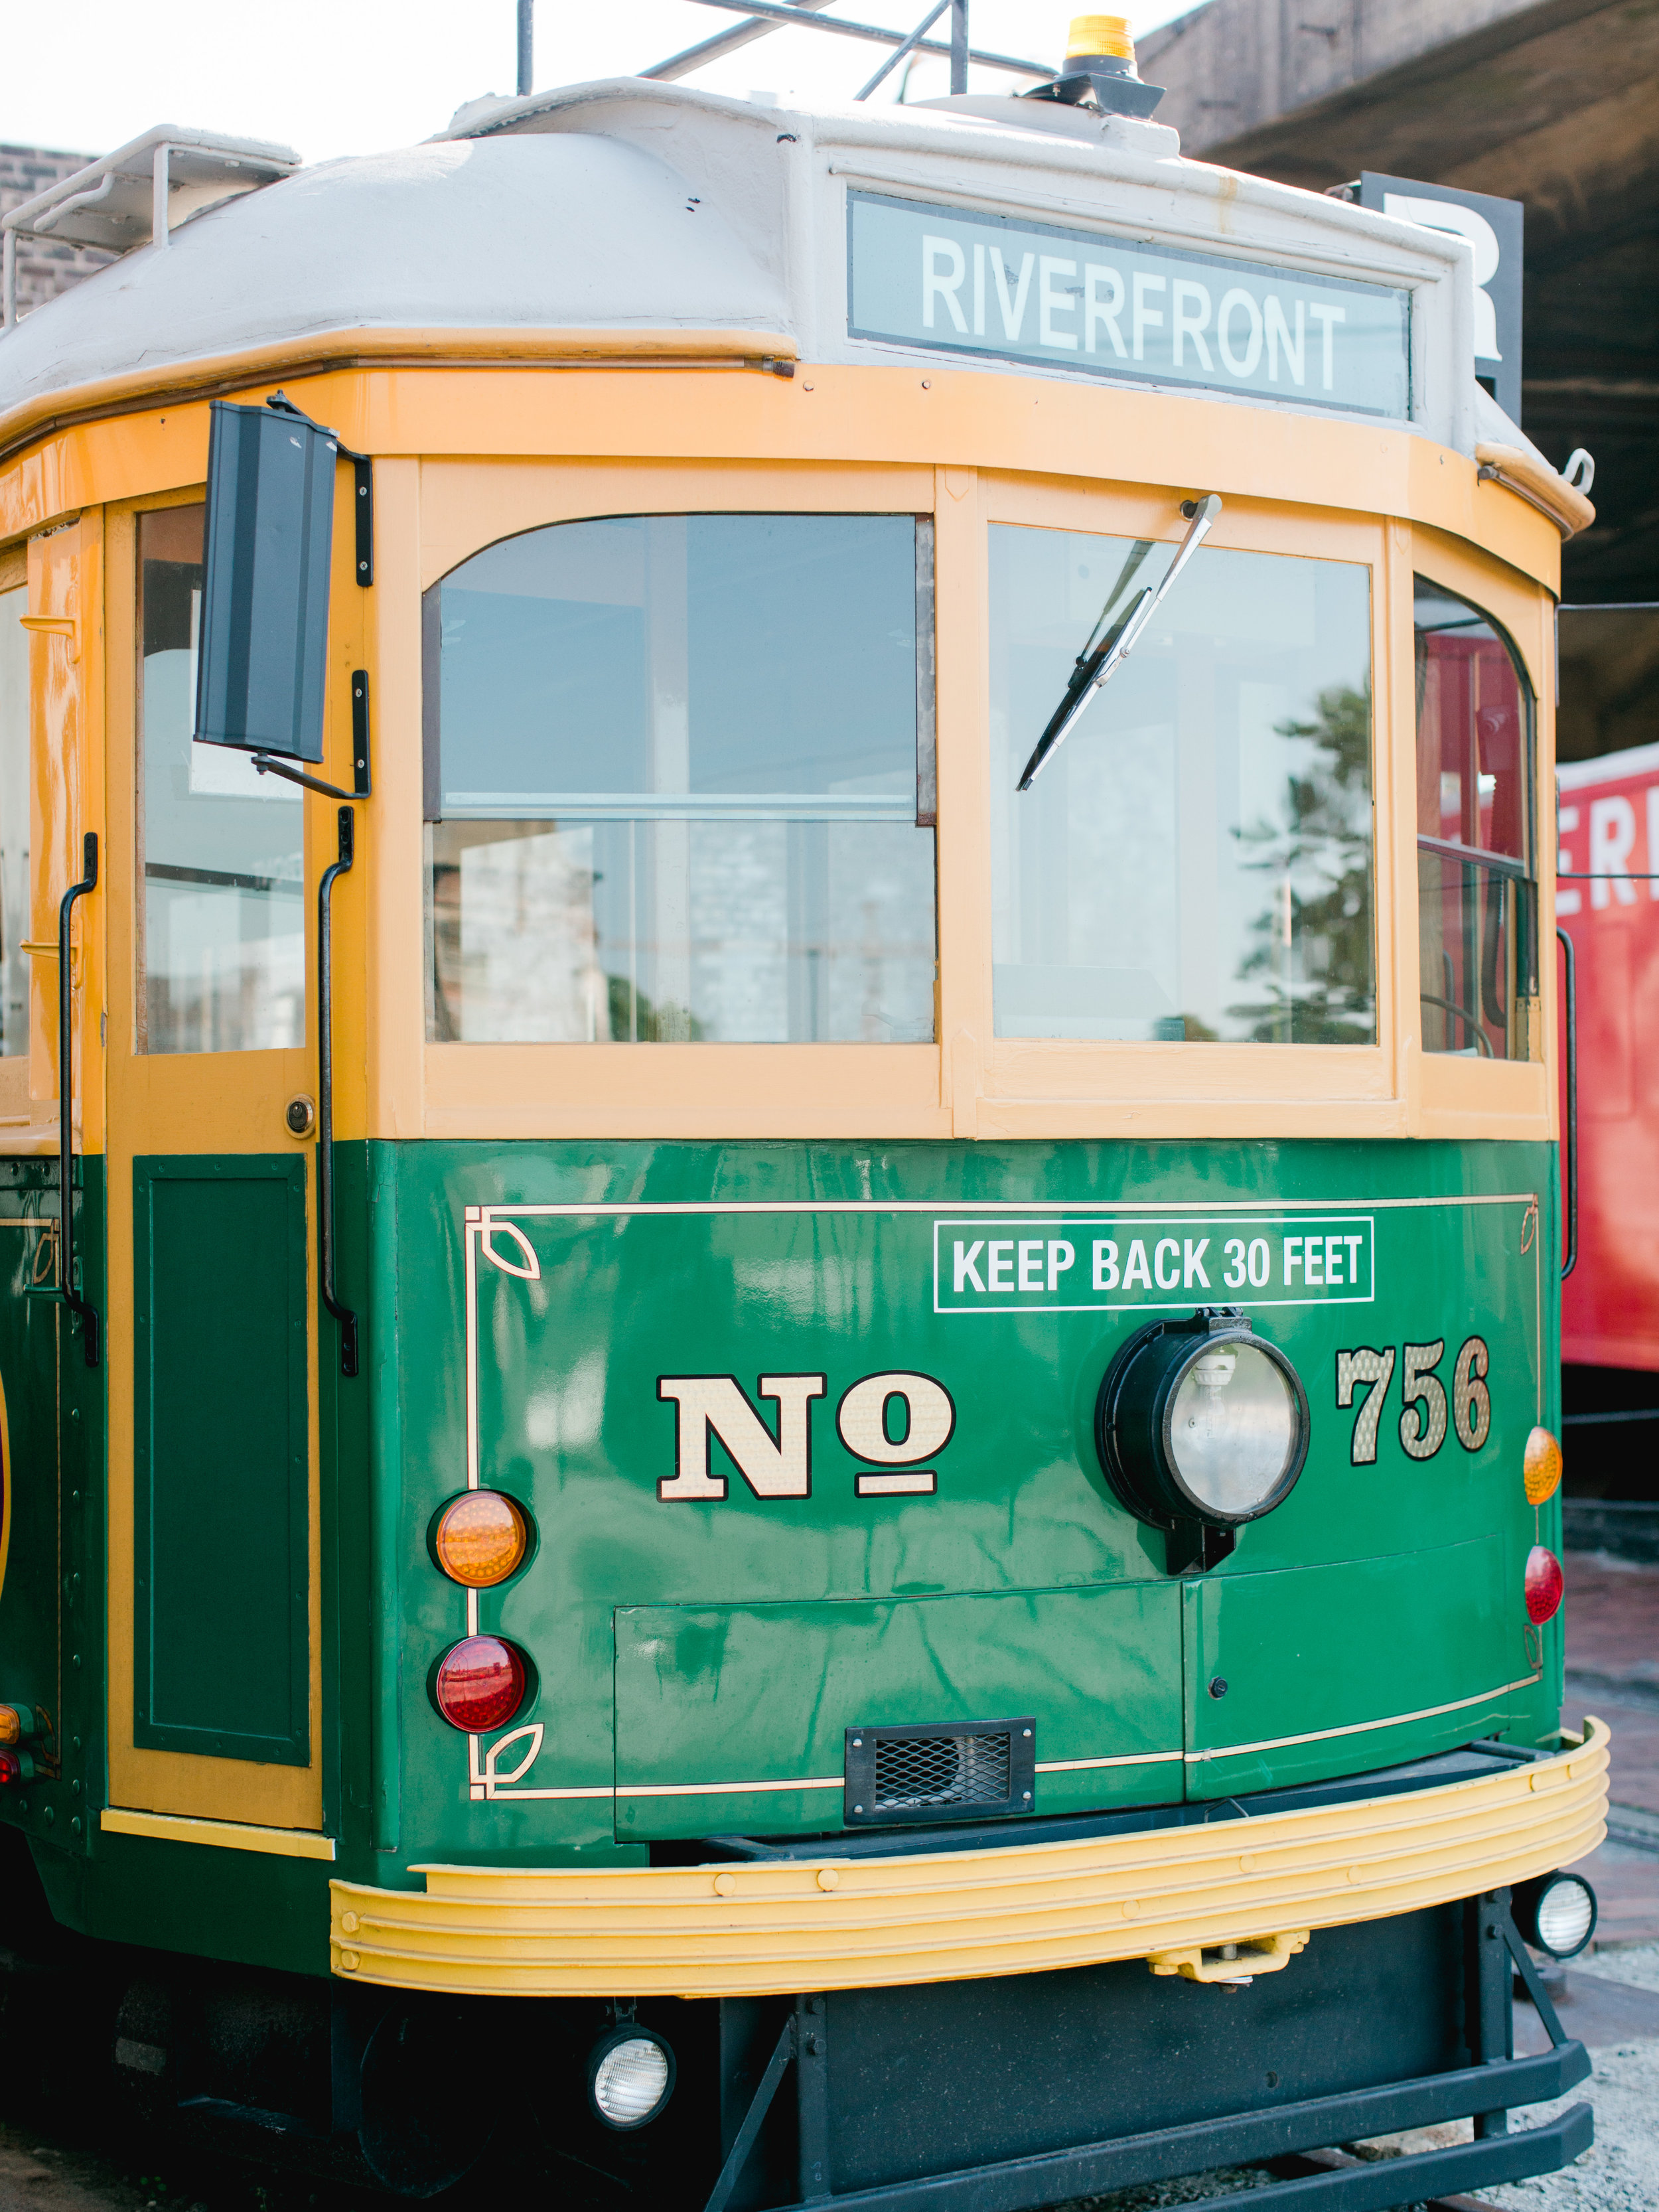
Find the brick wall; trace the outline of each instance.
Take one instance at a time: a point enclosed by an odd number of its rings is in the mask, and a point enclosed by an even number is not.
[[[54,242],[46,237],[22,236],[17,240],[17,304],[20,319],[118,257],[102,249]],[[0,214],[4,214],[87,164],[90,155],[0,143]]]

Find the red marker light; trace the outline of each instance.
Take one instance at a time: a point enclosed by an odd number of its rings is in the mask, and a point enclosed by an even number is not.
[[[501,1727],[514,1717],[524,1702],[529,1674],[524,1656],[512,1644],[490,1635],[468,1637],[451,1647],[438,1662],[430,1678],[430,1694],[439,1713],[458,1729],[477,1734]]]
[[[1560,1607],[1564,1593],[1564,1573],[1559,1559],[1546,1547],[1534,1546],[1528,1554],[1524,1576],[1524,1595],[1527,1611],[1531,1623],[1540,1626],[1553,1619]]]

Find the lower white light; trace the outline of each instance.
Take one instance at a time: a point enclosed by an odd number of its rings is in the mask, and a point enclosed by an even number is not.
[[[1589,1887],[1576,1878],[1568,1876],[1549,1885],[1540,1896],[1534,1921],[1540,1946],[1558,1958],[1571,1957],[1581,1948],[1591,1932],[1595,1908]]]
[[[1167,1448],[1176,1472],[1198,1505],[1229,1516],[1245,1516],[1258,1511],[1285,1475],[1299,1442],[1298,1413],[1290,1384],[1277,1363],[1250,1344],[1228,1341],[1200,1354],[1181,1379],[1170,1409]]]
[[[612,2045],[599,2059],[592,2081],[592,2096],[601,2116],[614,2127],[629,2128],[643,2124],[665,2103],[671,2084],[671,2065],[666,2048],[653,2038],[635,2035]]]

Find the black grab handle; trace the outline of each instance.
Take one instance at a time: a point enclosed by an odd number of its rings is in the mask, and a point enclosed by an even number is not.
[[[318,1224],[320,1289],[324,1304],[341,1326],[340,1372],[348,1378],[359,1372],[357,1315],[337,1298],[334,1272],[334,1200],[331,1002],[331,890],[337,877],[352,868],[355,854],[355,816],[353,807],[342,805],[337,817],[338,858],[323,872],[319,887],[319,1021]]]
[[[83,841],[83,878],[67,889],[60,902],[58,922],[59,1163],[60,1195],[59,1262],[60,1286],[65,1304],[81,1319],[86,1366],[96,1369],[100,1360],[100,1317],[94,1306],[78,1292],[76,1283],[72,1176],[73,1141],[71,919],[76,901],[96,889],[98,879],[98,840],[95,833],[87,832]]]
[[[1564,1280],[1572,1273],[1577,1264],[1578,1239],[1577,1048],[1575,948],[1570,934],[1558,924],[1556,933],[1565,956],[1565,981],[1566,1164],[1566,1249],[1560,1273]]]

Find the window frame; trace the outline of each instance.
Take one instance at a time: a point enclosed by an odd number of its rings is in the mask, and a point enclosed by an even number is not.
[[[1381,520],[1229,495],[1206,544],[1219,548],[1339,561],[1367,568],[1371,610],[1373,895],[1377,1040],[1368,1046],[1227,1042],[996,1039],[992,1027],[990,906],[974,937],[980,988],[960,1010],[961,1024],[989,1041],[982,1054],[984,1101],[978,1116],[981,1133],[1200,1136],[1399,1133],[1395,938],[1397,934],[1399,843],[1395,806],[1382,803],[1394,781],[1390,584]],[[988,473],[981,481],[983,527],[1004,524],[1178,543],[1187,526],[1179,509],[1183,491],[1129,484],[1084,484]],[[981,867],[989,880],[988,641],[983,652],[978,768]],[[941,944],[948,996],[953,965]]]
[[[933,1043],[547,1042],[518,1044],[424,1041],[423,1130],[432,1135],[482,1130],[505,1136],[679,1135],[732,1138],[787,1135],[936,1137],[941,1133],[938,978]],[[501,540],[553,524],[639,514],[886,514],[935,520],[935,616],[939,603],[936,475],[932,466],[830,466],[813,465],[431,460],[420,464],[421,559],[414,629],[429,626],[428,592],[468,557]],[[426,971],[424,740],[435,711],[429,684],[421,686],[422,772],[406,780],[414,805],[399,805],[418,857],[421,892],[420,957]],[[425,986],[407,1014],[425,1037]],[[936,906],[944,838],[935,828]]]
[[[1411,823],[1411,901],[1399,953],[1406,1047],[1403,1056],[1412,1134],[1460,1139],[1479,1137],[1553,1138],[1558,1133],[1559,1100],[1556,1072],[1559,999],[1555,933],[1553,828],[1554,817],[1554,594],[1504,561],[1446,530],[1391,524],[1390,556],[1404,619],[1394,641],[1397,684],[1411,703],[1409,752],[1401,737],[1401,821]],[[1416,828],[1413,594],[1418,574],[1474,605],[1506,636],[1532,697],[1532,828],[1540,988],[1536,1021],[1529,1021],[1529,1059],[1500,1060],[1422,1050],[1414,1010],[1420,987],[1416,902]]]
[[[1416,585],[1419,580],[1440,590],[1486,623],[1510,659],[1525,705],[1524,756],[1522,774],[1527,792],[1526,853],[1520,858],[1425,834],[1417,823],[1416,850],[1444,860],[1508,878],[1522,887],[1516,903],[1517,937],[1522,918],[1529,915],[1534,982],[1538,982],[1543,951],[1539,933],[1540,825],[1537,769],[1540,698],[1526,664],[1510,631],[1484,606],[1419,569],[1413,575],[1413,667],[1416,646]],[[1516,997],[1524,1009],[1528,1049],[1524,1055],[1505,1055],[1506,1062],[1529,1061],[1539,1058],[1537,1031],[1541,991]],[[1455,1048],[1424,1047],[1425,1060],[1454,1056]],[[1415,681],[1413,693],[1414,742],[1421,742]]]
[[[1210,540],[1219,547],[1351,562],[1370,569],[1373,661],[1373,801],[1378,1041],[1372,1046],[995,1039],[992,1033],[988,608],[988,529],[993,522],[1179,541],[1179,501],[1206,485],[1167,488],[952,465],[800,459],[620,460],[502,456],[381,461],[381,730],[408,730],[410,771],[380,782],[373,813],[382,855],[380,972],[369,984],[383,1021],[376,1052],[389,1132],[508,1139],[1217,1139],[1553,1135],[1554,1110],[1543,1060],[1472,1063],[1421,1052],[1415,1012],[1419,991],[1413,579],[1418,570],[1484,608],[1515,642],[1535,694],[1534,800],[1540,837],[1550,817],[1540,803],[1553,761],[1546,587],[1463,538],[1394,517],[1222,490],[1225,505]],[[472,554],[501,539],[550,524],[628,513],[933,513],[936,587],[939,973],[934,1044],[468,1044],[425,1042],[421,663],[422,594]],[[1553,886],[1540,852],[1539,941],[1553,932]],[[1541,1039],[1552,1035],[1554,980],[1545,959]],[[391,554],[399,518],[408,526],[398,556]]]

